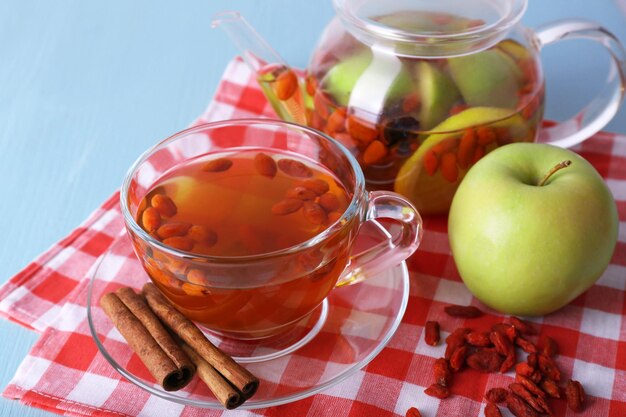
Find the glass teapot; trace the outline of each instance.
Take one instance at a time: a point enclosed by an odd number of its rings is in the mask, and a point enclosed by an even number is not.
[[[581,20],[566,20],[552,23],[534,31],[518,25],[527,5],[527,0],[388,0],[333,0],[337,15],[324,30],[305,74],[295,73],[237,12],[223,12],[216,16],[212,26],[223,28],[237,45],[276,112],[283,119],[310,126],[335,138],[355,155],[364,172],[369,189],[392,189],[408,197],[422,214],[446,213],[458,185],[469,168],[487,153],[508,143],[537,141],[568,147],[580,142],[599,130],[615,115],[623,98],[626,84],[626,52],[614,35],[595,23]],[[612,58],[607,82],[591,102],[571,119],[546,128],[541,127],[545,92],[539,52],[543,46],[559,40],[579,38],[597,41],[608,49]]]

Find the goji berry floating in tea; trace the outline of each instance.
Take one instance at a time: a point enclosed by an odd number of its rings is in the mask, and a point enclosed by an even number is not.
[[[266,149],[246,150],[235,153],[212,154],[178,166],[169,171],[154,184],[139,207],[146,208],[136,215],[142,227],[165,244],[179,250],[214,256],[242,256],[284,249],[308,240],[329,226],[329,219],[336,220],[348,205],[350,198],[346,191],[328,170],[297,155],[277,153]]]

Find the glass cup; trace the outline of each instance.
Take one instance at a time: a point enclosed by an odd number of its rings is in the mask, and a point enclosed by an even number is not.
[[[121,192],[121,207],[127,230],[138,258],[155,285],[185,315],[219,335],[241,340],[258,340],[282,334],[307,319],[334,287],[356,283],[396,265],[411,255],[420,243],[422,231],[421,219],[415,208],[403,196],[387,191],[366,192],[363,174],[356,160],[346,148],[331,137],[310,128],[276,120],[242,119],[211,123],[190,128],[174,135],[145,152],[131,167],[124,181]],[[271,154],[295,153],[313,166],[320,166],[331,172],[347,192],[349,199],[348,206],[338,219],[312,238],[287,248],[265,253],[241,256],[212,256],[182,251],[166,245],[141,227],[137,221],[142,209],[140,204],[153,185],[167,172],[190,161],[216,153],[244,151],[254,149]],[[379,228],[384,239],[356,249],[355,243],[359,230],[364,224]],[[189,279],[192,270],[203,277],[202,284]],[[380,219],[385,219],[386,228],[381,227]],[[233,230],[237,230],[238,224],[232,224]]]

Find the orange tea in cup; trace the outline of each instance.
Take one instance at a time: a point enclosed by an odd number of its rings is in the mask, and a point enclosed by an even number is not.
[[[388,191],[367,192],[362,172],[353,156],[338,142],[314,129],[274,120],[243,119],[201,125],[176,134],[144,153],[130,169],[121,190],[121,208],[135,252],[150,278],[164,295],[185,315],[217,333],[238,339],[260,339],[282,334],[306,321],[336,286],[354,283],[394,266],[408,257],[418,247],[421,231],[419,215],[405,198]],[[380,234],[381,241],[358,253],[353,244],[362,223],[384,217],[394,219],[397,226]]]
[[[340,218],[351,197],[329,170],[293,155],[264,149],[246,149],[240,151],[213,154],[206,158],[197,158],[175,167],[159,178],[140,204],[141,209],[137,214],[137,221],[145,231],[166,245],[183,251],[212,256],[236,257],[276,252],[309,240]],[[240,328],[263,328],[299,318],[316,306],[335,284],[347,257],[348,240],[334,247],[334,256],[326,262],[320,262],[322,255],[316,248],[301,254],[299,267],[289,269],[289,281],[260,287],[229,289],[211,287],[205,274],[210,273],[209,268],[194,268],[187,264],[171,265],[173,274],[166,274],[158,265],[148,270],[156,285],[189,317],[213,328],[227,331]]]

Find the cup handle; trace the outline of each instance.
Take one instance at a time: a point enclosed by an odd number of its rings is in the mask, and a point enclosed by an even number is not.
[[[570,147],[579,143],[590,137],[604,127],[613,117],[617,112],[625,93],[626,83],[626,51],[615,36],[601,25],[590,21],[578,19],[567,19],[549,23],[536,29],[535,33],[539,48],[552,43],[563,40],[578,39],[592,40],[601,44],[607,49],[611,56],[611,67],[605,84],[597,96],[572,118],[552,126],[541,129],[539,133],[538,142],[551,144],[562,147]]]
[[[421,241],[423,231],[422,226],[422,220],[418,212],[409,201],[397,193],[386,191],[373,191],[368,194],[369,199],[365,217],[365,221],[375,222],[379,219],[392,219],[399,222],[400,230],[393,234],[383,227],[377,225],[386,236],[385,241],[356,254],[351,255],[349,264],[337,283],[337,287],[354,284],[396,265],[408,258],[417,248]]]

